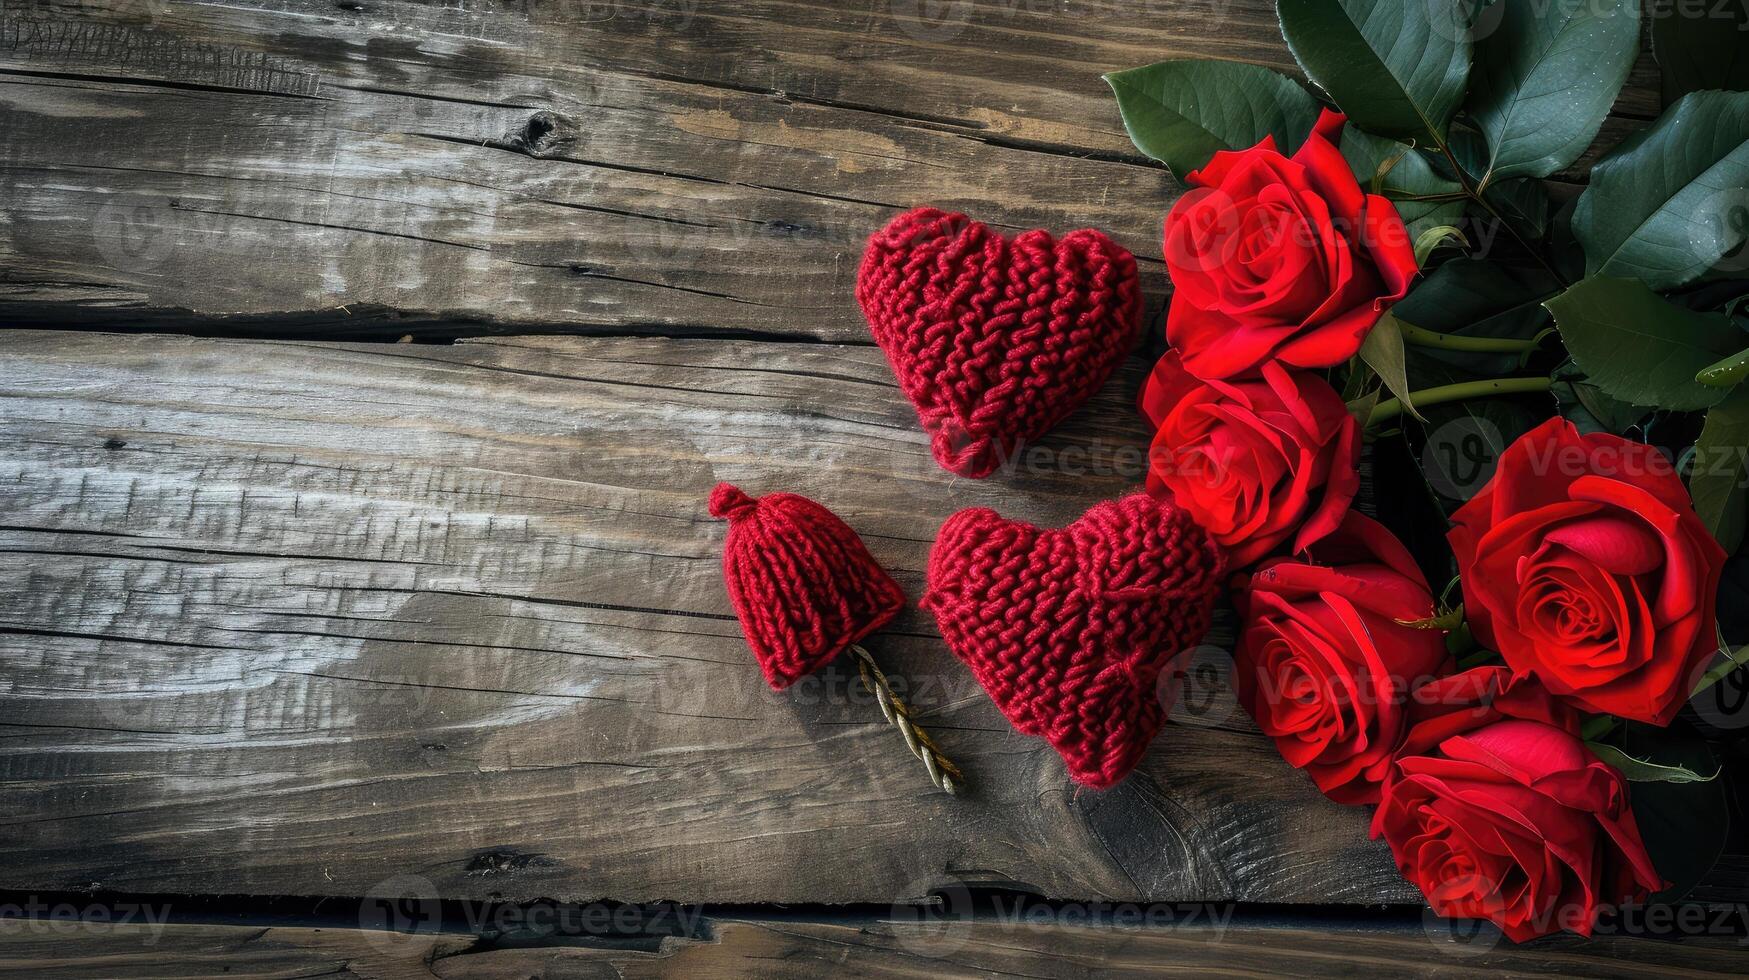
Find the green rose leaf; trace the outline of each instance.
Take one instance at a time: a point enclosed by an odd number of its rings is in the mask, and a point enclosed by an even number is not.
[[[1626,139],[1597,164],[1572,216],[1572,229],[1585,251],[1587,275],[1639,279],[1655,289],[1674,288],[1701,276],[1745,241],[1749,212],[1749,93],[1706,91],[1689,94],[1669,108],[1652,126]]]
[[[1721,402],[1710,409],[1696,444],[1689,475],[1689,487],[1697,514],[1727,552],[1734,553],[1742,541],[1749,516],[1745,495],[1745,450],[1749,448],[1749,389],[1736,388]]]
[[[1503,2],[1498,27],[1477,44],[1467,108],[1486,140],[1487,151],[1481,163],[1480,183],[1512,177],[1545,177],[1572,163],[1591,144],[1638,54],[1639,0],[1590,0],[1580,3],[1535,3]]]
[[[1644,759],[1636,758],[1609,744],[1592,742],[1586,744],[1602,761],[1621,772],[1631,782],[1695,783],[1711,781],[1719,776],[1719,770],[1715,770],[1710,774],[1704,775],[1679,764],[1663,764]]]
[[[1406,376],[1406,355],[1402,332],[1395,317],[1387,311],[1368,333],[1357,353],[1360,359],[1377,374],[1384,386],[1402,403],[1404,410],[1419,420],[1425,421],[1412,403]]]
[[[1305,140],[1318,116],[1321,106],[1297,81],[1267,68],[1234,62],[1198,60],[1171,60],[1104,75],[1116,97],[1126,131],[1139,151],[1165,164],[1178,179],[1203,166],[1218,151],[1247,149],[1272,134],[1281,153],[1290,154]]]
[[[1370,132],[1430,147],[1443,143],[1451,119],[1463,97],[1470,68],[1471,47],[1470,30],[1464,14],[1469,5],[1416,0],[1276,0],[1281,30],[1296,60],[1311,79],[1327,91],[1354,124]]]
[[[1719,402],[1727,391],[1697,383],[1694,374],[1742,345],[1743,333],[1725,315],[1697,313],[1672,304],[1637,281],[1591,277],[1544,303],[1554,315],[1562,339],[1579,369],[1607,395],[1628,403],[1679,411],[1701,410]]]
[[[1541,241],[1549,230],[1550,199],[1543,181],[1530,178],[1497,180],[1484,189],[1483,196],[1493,210],[1529,241]]]
[[[1664,0],[1654,3],[1651,31],[1653,51],[1661,71],[1663,100],[1668,104],[1693,91],[1712,89],[1744,91],[1749,88],[1749,6],[1739,2],[1695,4],[1689,0]]]
[[[1345,125],[1341,134],[1340,147],[1363,189],[1381,194],[1391,200],[1405,224],[1412,242],[1430,228],[1455,224],[1462,218],[1464,207],[1461,185],[1438,174],[1424,156],[1403,143],[1371,135],[1352,125]],[[1425,200],[1453,194],[1452,200]],[[1380,168],[1387,168],[1380,177]]]
[[[1553,370],[1551,390],[1556,400],[1558,414],[1570,421],[1583,434],[1602,432],[1619,435],[1625,434],[1629,428],[1640,423],[1650,413],[1647,408],[1628,404],[1611,397],[1589,381],[1570,358]]]
[[[1659,781],[1637,782],[1632,786],[1631,807],[1654,866],[1673,886],[1658,895],[1657,900],[1673,902],[1689,892],[1715,864],[1729,836],[1731,814],[1726,779],[1699,782],[1678,783]],[[1624,726],[1622,751],[1634,759],[1650,760],[1661,767],[1675,767],[1704,776],[1719,770],[1719,758],[1705,742],[1672,729],[1661,729],[1631,721]]]

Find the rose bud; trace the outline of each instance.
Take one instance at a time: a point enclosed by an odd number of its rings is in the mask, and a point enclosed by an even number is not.
[[[1322,792],[1339,803],[1375,803],[1392,753],[1402,736],[1411,689],[1451,666],[1441,630],[1404,624],[1433,616],[1434,602],[1424,578],[1405,548],[1381,524],[1351,511],[1339,531],[1311,549],[1322,565],[1284,559],[1266,563],[1235,592],[1242,622],[1233,676],[1238,699],[1291,765],[1306,770]]]
[[[1716,651],[1715,604],[1725,553],[1695,514],[1688,492],[1669,461],[1656,448],[1607,434],[1581,435],[1571,423],[1556,417],[1521,437],[1505,450],[1489,483],[1454,515],[1449,538],[1460,567],[1468,621],[1480,643],[1497,650],[1519,675],[1533,675],[1551,690],[1588,710],[1667,726],[1688,697],[1696,675]]]
[[[1565,929],[1590,936],[1600,911],[1643,899],[1665,885],[1644,847],[1629,802],[1628,785],[1622,775],[1593,755],[1578,736],[1577,716],[1529,678],[1514,678],[1507,667],[1480,667],[1418,689],[1405,741],[1389,769],[1371,831],[1389,844],[1399,871],[1422,891],[1434,911],[1443,916],[1488,919],[1517,943]]]
[[[1249,150],[1217,152],[1205,167],[1186,176],[1192,189],[1173,206],[1165,221],[1164,256],[1175,289],[1166,325],[1168,343],[1183,350],[1185,368],[1203,379],[1250,375],[1271,359],[1302,368],[1327,368],[1353,356],[1386,307],[1404,296],[1418,267],[1401,215],[1385,197],[1364,193],[1337,145],[1345,116],[1326,110],[1305,142],[1291,158],[1281,155],[1271,135]]]
[[[1258,379],[1203,382],[1182,369],[1178,351],[1170,351],[1157,363],[1141,394],[1141,411],[1157,429],[1150,451],[1149,491],[1170,494],[1229,554],[1231,568],[1250,565],[1290,539],[1296,552],[1337,529],[1359,486],[1360,427],[1334,389],[1317,375],[1266,363]]]

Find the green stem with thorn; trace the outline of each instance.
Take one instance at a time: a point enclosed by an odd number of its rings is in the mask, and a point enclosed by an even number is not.
[[[1419,407],[1473,398],[1545,392],[1551,388],[1552,380],[1546,377],[1530,377],[1465,382],[1432,388],[1410,393],[1410,402]],[[1403,412],[1401,399],[1393,398],[1378,403],[1368,416],[1366,424],[1369,428],[1395,418]]]
[[[1538,341],[1505,338],[1471,337],[1439,333],[1412,324],[1398,318],[1404,342],[1412,345],[1461,352],[1486,353],[1524,353],[1537,349]]]

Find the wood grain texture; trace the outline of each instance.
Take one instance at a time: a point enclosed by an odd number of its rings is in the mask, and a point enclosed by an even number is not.
[[[0,20],[0,207],[0,310],[18,322],[111,323],[308,335],[629,330],[866,339],[849,293],[862,241],[899,209],[925,203],[960,209],[1003,228],[1101,226],[1140,256],[1151,316],[1166,298],[1157,236],[1177,184],[1130,146],[1100,73],[1173,56],[1239,59],[1292,69],[1269,0],[1075,0],[1059,5],[996,0],[701,3],[691,0],[426,5],[398,0],[249,0],[227,4],[136,0],[116,7],[8,3]],[[1600,140],[1607,147],[1655,113],[1655,74],[1642,63]]]
[[[0,887],[192,894],[367,895],[396,875],[416,875],[443,896],[744,902],[893,902],[957,878],[1063,898],[1372,902],[1415,900],[1379,843],[1366,840],[1366,811],[1329,804],[1256,733],[1212,674],[1130,780],[1108,793],[1076,792],[1048,747],[1014,733],[914,608],[869,644],[945,748],[971,774],[964,802],[935,791],[843,664],[781,696],[762,687],[726,601],[717,558],[724,528],[704,512],[714,482],[809,494],[846,516],[915,598],[933,530],[953,509],[978,504],[1053,525],[1139,485],[1143,440],[1132,401],[1139,362],[1047,440],[989,481],[955,480],[937,468],[878,351],[870,347],[700,340],[527,338],[442,347],[223,341],[57,332],[0,335],[0,658]]]
[[[947,935],[898,920],[850,917],[830,919],[710,917],[698,938],[667,937],[658,941],[558,940],[527,946],[494,946],[465,936],[374,933],[360,930],[210,925],[143,926],[0,921],[0,977],[39,980],[103,977],[119,980],[290,980],[327,976],[379,980],[555,980],[757,976],[774,980],[831,976],[912,978],[1019,976],[1049,980],[1102,976],[1355,976],[1379,977],[1522,976],[1609,978],[1740,977],[1745,954],[1738,942],[1722,937],[1671,942],[1613,937],[1587,941],[1559,938],[1482,950],[1407,926],[1359,932],[1346,925],[1122,927],[980,920]]]

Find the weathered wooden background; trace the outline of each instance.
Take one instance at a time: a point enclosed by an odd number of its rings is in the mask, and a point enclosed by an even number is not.
[[[1144,358],[1012,470],[976,483],[938,471],[850,296],[861,240],[900,208],[931,202],[1007,228],[1101,226],[1138,253],[1153,319],[1167,292],[1156,237],[1176,185],[1129,146],[1099,73],[1178,55],[1292,66],[1265,0],[849,0],[802,2],[265,0],[0,3],[0,313],[17,329],[0,336],[0,868],[0,889],[238,896],[364,896],[412,888],[449,899],[901,904],[955,880],[1063,899],[1413,904],[1359,810],[1329,804],[1206,682],[1128,782],[1106,794],[1075,792],[1049,748],[1013,733],[917,612],[870,644],[972,780],[964,800],[937,794],[843,669],[781,696],[763,689],[723,595],[705,494],[717,480],[814,495],[848,518],[915,597],[933,531],[950,512],[975,503],[1051,523],[1138,485],[1144,434],[1130,407]],[[1644,59],[1599,142],[1606,146],[1656,113],[1656,71]],[[796,947],[855,957],[822,925],[791,936]],[[351,955],[303,937],[310,965]],[[750,926],[735,941],[760,956],[770,937]],[[1005,954],[969,961],[987,970],[1015,967]]]

